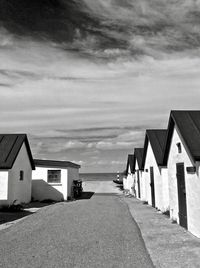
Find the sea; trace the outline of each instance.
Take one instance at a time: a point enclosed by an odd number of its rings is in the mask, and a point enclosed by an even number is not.
[[[79,177],[82,181],[111,181],[117,178],[117,173],[81,173],[80,172]]]

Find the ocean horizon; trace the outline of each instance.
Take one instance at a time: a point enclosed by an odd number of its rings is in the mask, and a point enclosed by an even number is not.
[[[117,178],[117,173],[80,173],[79,176],[79,178],[83,181],[111,181]]]

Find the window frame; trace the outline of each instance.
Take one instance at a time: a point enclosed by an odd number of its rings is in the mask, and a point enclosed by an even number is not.
[[[178,152],[178,154],[181,154],[182,152],[182,147],[181,142],[180,142],[176,143],[176,144]]]
[[[61,169],[48,169],[47,172],[47,183],[52,184],[61,184]],[[58,174],[48,174],[51,173],[56,173],[57,172]],[[56,175],[57,179],[55,179],[55,175]],[[49,177],[52,176],[51,178]]]
[[[20,181],[24,181],[24,170],[20,170],[19,179]]]

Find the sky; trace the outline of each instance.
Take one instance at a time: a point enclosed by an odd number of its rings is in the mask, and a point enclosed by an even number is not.
[[[34,158],[65,160],[73,161],[82,165],[81,172],[111,172],[122,171],[126,168],[127,155],[133,153],[134,147],[143,147],[145,130],[151,128],[167,128],[170,110],[181,109],[200,109],[200,0],[39,0],[0,0],[0,133],[27,133]]]

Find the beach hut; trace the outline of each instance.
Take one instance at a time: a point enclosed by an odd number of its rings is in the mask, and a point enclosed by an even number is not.
[[[167,176],[163,176],[167,173],[167,169],[162,165],[166,138],[167,130],[163,129],[151,129],[146,131],[142,164],[142,168],[144,169],[143,180],[145,183],[145,198],[148,203],[154,207],[164,212],[169,207],[165,208],[163,200],[163,192],[166,192],[166,197],[168,194],[168,183]]]
[[[200,237],[200,164],[200,111],[171,111],[169,120],[165,151],[164,155],[163,164],[168,167],[169,189],[170,211],[170,216],[173,220],[178,222],[182,226],[187,229],[193,234]]]
[[[80,166],[74,163],[67,161],[45,160],[38,159],[34,159],[36,169],[33,173],[32,179],[32,196],[33,200],[44,201],[42,200],[47,200],[62,201],[71,198],[72,184],[74,180],[79,180],[79,170]]]
[[[125,190],[129,193],[133,195],[135,195],[135,178],[134,174],[135,176],[134,168],[135,156],[131,154],[129,154],[127,160],[126,173],[124,174],[126,174],[123,180],[123,186],[124,190]]]
[[[143,181],[142,180],[143,171],[142,166],[143,148],[136,148],[134,149],[135,161],[134,167],[135,169],[135,186],[136,196],[138,199],[145,200],[145,185]]]
[[[32,171],[35,168],[29,144],[26,134],[0,134],[0,206],[8,206],[13,204],[17,205],[18,204],[31,202]]]

